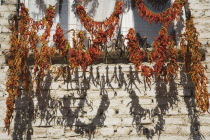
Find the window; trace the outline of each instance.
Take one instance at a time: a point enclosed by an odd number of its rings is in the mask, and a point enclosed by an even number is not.
[[[45,14],[45,9],[50,5],[54,5],[56,4],[56,15],[54,21],[55,23],[52,28],[52,32],[50,33],[54,34],[56,25],[56,23],[59,23],[64,31],[65,32],[69,31],[71,29],[80,30],[84,30],[85,32],[85,29],[76,15],[76,5],[82,2],[80,2],[76,0],[59,0],[61,1],[53,0],[33,0],[35,1],[27,0],[21,0],[29,9],[30,16],[34,19],[36,20],[40,20]],[[133,9],[131,5],[131,0],[124,0],[125,5],[124,8],[125,11],[121,17],[121,23],[120,21],[121,30],[116,30],[116,32],[121,31],[121,33],[125,36],[130,28],[134,28],[135,29],[137,33],[139,33],[141,37],[143,37],[147,38],[147,40],[148,44],[152,44],[154,40],[158,35],[159,30],[161,29],[162,25],[160,24],[153,23],[151,24],[144,20],[139,15],[137,9]],[[113,11],[115,4],[116,0],[107,0],[110,1],[104,0],[89,0],[89,2],[87,3],[82,3],[83,6],[85,6],[87,12],[94,20],[98,21],[102,21],[109,17]],[[170,7],[171,3],[175,0],[168,0],[168,1],[163,9],[159,10],[155,10],[149,3],[145,0],[145,3],[150,10],[154,12],[161,12],[165,10]],[[171,25],[169,29],[170,34],[174,33],[174,28],[179,35],[183,27],[183,24],[177,23],[175,21],[174,25]],[[71,36],[69,32],[66,36],[69,40],[71,40]],[[182,18],[184,17],[186,16],[182,16]],[[52,40],[52,35],[51,38]]]

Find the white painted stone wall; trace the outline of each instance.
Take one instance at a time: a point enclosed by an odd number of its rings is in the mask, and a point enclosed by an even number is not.
[[[120,64],[101,64],[93,65],[92,69],[88,69],[89,72],[84,73],[80,70],[76,71],[69,80],[65,80],[61,77],[55,77],[55,74],[46,75],[46,84],[42,94],[31,93],[31,97],[29,100],[23,92],[16,102],[16,107],[13,121],[11,127],[12,130],[9,136],[6,132],[3,132],[6,107],[5,102],[7,95],[5,91],[6,74],[8,67],[5,61],[5,57],[4,53],[9,47],[9,43],[8,16],[16,10],[16,0],[6,0],[0,7],[0,45],[0,112],[0,139],[68,139],[72,140],[101,139],[110,139],[133,140],[138,139],[143,140],[151,139],[170,140],[203,139],[210,140],[210,117],[209,113],[201,114],[196,110],[192,84],[184,73],[180,72],[177,79],[168,84],[162,83],[159,81],[153,81],[151,87],[146,86],[143,79],[140,74],[136,74],[132,64],[118,63]],[[191,0],[190,7],[192,14],[195,18],[195,23],[197,28],[200,33],[200,41],[205,45],[207,41],[210,41],[210,4],[209,0]],[[204,63],[207,67],[207,75],[210,81],[210,45],[207,49],[206,57]],[[52,67],[57,67],[60,65],[55,65]]]

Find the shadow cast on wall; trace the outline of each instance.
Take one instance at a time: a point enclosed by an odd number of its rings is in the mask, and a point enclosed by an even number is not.
[[[144,135],[149,139],[151,139],[155,134],[160,136],[162,131],[164,131],[165,120],[164,119],[164,114],[165,116],[171,107],[172,109],[174,105],[175,107],[178,101],[178,96],[177,98],[178,92],[176,87],[176,83],[172,80],[168,84],[158,79],[155,81],[156,89],[155,88],[156,96],[156,100],[157,106],[152,109],[144,109],[141,105],[135,91],[131,90],[131,92],[129,93],[131,100],[130,105],[131,103],[130,112],[130,113],[133,117],[133,122],[135,122],[137,133],[139,133],[143,132],[143,136]],[[148,128],[143,124],[141,123],[149,116],[154,124],[153,128]],[[167,89],[167,85],[170,87]],[[156,122],[155,119],[155,118],[157,118]]]
[[[164,117],[170,109],[172,109],[178,103],[178,95],[177,84],[173,79],[168,83],[163,82],[157,78],[152,85],[155,86],[155,94],[156,106],[152,109],[145,109],[139,100],[138,92],[142,92],[142,88],[139,88],[139,83],[146,86],[140,74],[135,71],[131,66],[126,68],[126,69],[120,65],[114,66],[108,65],[102,69],[99,66],[90,68],[88,72],[84,72],[77,70],[71,75],[69,66],[62,66],[63,73],[59,75],[52,73],[47,74],[43,83],[43,89],[36,93],[31,92],[30,94],[20,91],[20,95],[16,101],[16,105],[14,123],[13,139],[31,139],[33,132],[33,128],[34,124],[39,127],[51,127],[56,125],[68,128],[79,135],[87,135],[89,139],[93,138],[96,131],[97,130],[105,126],[104,123],[107,117],[106,113],[110,105],[109,91],[123,90],[127,92],[131,100],[128,105],[130,108],[130,117],[133,117],[133,126],[136,130],[137,134],[144,135],[149,139],[156,135],[160,135],[164,131],[165,121]],[[204,138],[199,129],[200,124],[198,118],[198,113],[195,108],[195,99],[191,96],[185,96],[184,100],[186,104],[191,125],[190,132],[191,130],[190,138],[202,139]],[[100,101],[96,112],[92,118],[87,118],[89,119],[88,123],[82,119],[87,114],[86,107],[94,109],[92,105],[96,103],[88,101],[88,95],[91,91],[97,94],[95,96],[100,97]],[[53,86],[52,83],[60,82],[64,82],[60,85],[63,85],[62,90],[65,90],[67,94],[62,96],[61,98],[53,97],[56,95],[61,96],[58,90],[53,90]],[[189,89],[189,78],[181,72],[182,77],[181,82],[184,88]],[[145,120],[149,118],[152,121],[153,127],[148,127],[145,124]],[[146,90],[150,91],[150,87],[146,87]],[[96,89],[91,90],[92,86]],[[52,94],[52,92],[56,92],[56,94]]]
[[[183,85],[184,91],[183,90],[184,94],[185,95],[189,94],[189,90],[191,94],[190,98],[189,96],[185,96],[184,97],[184,101],[186,105],[188,113],[188,115],[190,123],[190,135],[189,139],[202,140],[206,139],[205,138],[200,131],[200,127],[199,116],[200,113],[199,112],[196,108],[196,102],[194,92],[194,87],[192,87],[193,84],[191,80],[190,76],[183,72],[184,66],[183,67],[182,65],[180,74],[181,76],[181,80],[180,84]]]

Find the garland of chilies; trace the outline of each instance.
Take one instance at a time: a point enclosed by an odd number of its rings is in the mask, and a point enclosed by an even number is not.
[[[136,7],[138,8],[138,12],[141,17],[142,17],[150,23],[154,22],[153,21],[157,23],[165,23],[167,25],[176,19],[179,14],[180,16],[180,14],[182,10],[182,8],[185,2],[185,0],[175,0],[171,7],[169,8],[165,11],[161,13],[154,13],[147,8],[144,3],[144,0],[136,0]]]
[[[98,22],[93,20],[86,12],[84,7],[80,5],[77,6],[77,13],[80,19],[81,23],[83,23],[85,28],[91,35],[93,37],[101,36],[102,40],[102,43],[104,43],[106,42],[108,37],[110,38],[112,37],[116,26],[118,25],[120,17],[120,13],[121,15],[123,11],[123,2],[121,1],[117,1],[114,8],[114,11],[109,18],[106,18],[106,20]]]
[[[56,48],[59,50],[60,54],[60,56],[66,56],[68,55],[68,51],[70,47],[70,46],[67,39],[66,39],[64,35],[63,30],[58,23],[56,26],[56,30],[54,35],[53,36],[53,40],[55,43]]]
[[[174,46],[175,42],[173,40],[172,36],[168,36],[168,32],[166,27],[163,26],[161,30],[160,29],[159,34],[157,38],[155,38],[155,40],[152,46],[152,51],[149,55],[149,60],[151,63],[155,63],[154,66],[154,71],[156,76],[161,78],[167,81],[174,78],[177,73],[178,69],[178,65],[177,61],[178,55],[178,50],[174,48],[175,44]]]
[[[159,78],[166,80],[164,81],[169,81],[170,79],[174,79],[177,74],[178,68],[177,57],[178,59],[178,50],[174,48],[174,44],[175,44],[171,36],[168,36],[168,32],[166,27],[162,27],[162,28],[159,33],[159,35],[155,40],[152,46],[152,52],[146,52],[142,49],[140,47],[138,43],[139,42],[136,36],[135,35],[135,30],[131,28],[128,33],[126,39],[128,40],[127,45],[127,47],[129,55],[129,60],[134,64],[136,71],[142,70],[142,75],[146,77],[146,81],[149,85],[150,83],[150,76],[151,78],[153,74],[154,75]],[[153,69],[148,66],[142,66],[142,61],[147,57],[149,62],[154,64]]]
[[[128,40],[127,44],[127,48],[129,55],[129,61],[134,64],[136,71],[142,70],[142,75],[145,76],[146,80],[146,84],[147,82],[148,86],[151,82],[150,77],[152,77],[153,73],[153,69],[148,66],[146,66],[142,65],[142,61],[146,58],[147,53],[142,49],[140,47],[138,42],[139,42],[137,37],[135,35],[135,31],[132,27],[131,30],[130,28],[126,37],[127,41]]]
[[[29,94],[33,84],[27,61],[29,57],[29,51],[34,52],[34,60],[35,64],[34,69],[34,75],[36,83],[36,91],[40,92],[42,88],[42,82],[46,73],[52,65],[52,59],[56,53],[56,49],[59,50],[61,56],[69,57],[68,61],[72,72],[76,67],[81,67],[85,72],[89,65],[93,64],[93,62],[99,59],[102,54],[100,47],[106,43],[108,38],[112,37],[115,29],[118,24],[120,15],[123,11],[123,5],[122,1],[116,1],[115,9],[111,16],[102,22],[97,22],[90,18],[82,6],[78,4],[77,12],[83,25],[90,33],[92,37],[92,45],[86,50],[84,50],[84,41],[86,38],[85,33],[81,31],[76,34],[74,30],[73,47],[70,46],[59,24],[56,27],[56,32],[53,37],[56,47],[48,47],[51,28],[53,24],[53,19],[55,15],[55,6],[49,6],[46,11],[46,16],[39,21],[34,21],[29,15],[28,10],[22,3],[21,5],[20,15],[13,18],[10,30],[12,31],[9,51],[10,55],[8,61],[9,70],[8,71],[8,80],[6,84],[6,89],[8,93],[8,96],[6,100],[7,108],[5,123],[5,127],[8,132],[11,132],[9,130],[14,111],[15,101],[19,94],[20,87]],[[158,23],[164,23],[163,27],[160,31],[152,46],[152,52],[147,52],[141,48],[138,43],[139,41],[135,34],[134,29],[130,29],[126,38],[128,40],[127,47],[129,55],[129,60],[134,64],[136,71],[141,70],[142,75],[146,77],[146,83],[151,84],[150,79],[153,75],[167,81],[176,77],[178,66],[177,60],[178,56],[178,50],[174,48],[174,42],[171,36],[169,36],[167,30],[168,26],[179,14],[184,3],[184,0],[175,0],[174,4],[169,9],[162,13],[152,13],[145,7],[142,0],[137,0],[136,5],[138,6],[140,15],[150,22],[154,21]],[[186,32],[181,35],[181,50],[184,57],[185,71],[191,75],[192,80],[195,85],[195,96],[197,101],[197,105],[202,112],[206,112],[209,107],[209,103],[207,87],[208,79],[204,74],[205,68],[201,63],[202,56],[199,52],[199,48],[201,44],[198,40],[198,34],[194,26],[192,18],[186,22]],[[150,63],[155,65],[152,67],[143,65],[142,62],[146,57]],[[39,30],[44,30],[44,32],[40,37],[38,34]],[[39,43],[40,48],[36,47]]]
[[[199,111],[205,113],[209,108],[209,100],[207,86],[208,82],[208,78],[205,76],[205,72],[206,68],[203,66],[201,62],[202,56],[199,51],[199,48],[203,46],[201,44],[198,40],[198,32],[197,32],[195,27],[194,26],[193,19],[191,16],[191,18],[186,20],[186,31],[181,36],[181,41],[180,45],[182,54],[183,54],[184,60],[185,71],[191,75],[192,82],[194,83],[195,87],[195,96],[198,108],[201,110]]]
[[[7,107],[6,116],[4,120],[5,124],[5,128],[8,132],[9,134],[10,130],[10,124],[13,116],[14,108],[15,101],[20,92],[19,88],[22,86],[23,89],[27,92],[29,92],[32,87],[31,80],[31,78],[29,68],[26,61],[29,56],[28,41],[27,43],[28,37],[28,29],[30,25],[30,19],[28,15],[28,9],[24,7],[21,7],[20,16],[18,17],[15,15],[12,20],[12,23],[10,29],[12,31],[12,35],[10,37],[10,45],[11,45],[9,50],[10,56],[8,60],[9,69],[8,72],[8,80],[6,83],[6,89],[8,93],[8,96],[6,102]],[[15,19],[16,20],[18,20],[16,25]]]
[[[84,41],[86,37],[85,38],[85,33],[82,31],[81,31],[77,33],[77,37],[75,38],[73,38],[73,48],[71,48],[69,49],[70,53],[69,58],[69,63],[72,70],[74,71],[74,69],[79,67],[82,66],[80,67],[84,70],[82,71],[86,71],[87,67],[92,64],[92,59],[88,51],[84,51]]]

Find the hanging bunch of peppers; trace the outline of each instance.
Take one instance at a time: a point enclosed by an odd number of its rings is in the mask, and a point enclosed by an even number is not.
[[[8,75],[7,79],[8,79],[6,83],[6,91],[8,92],[8,96],[6,100],[7,109],[6,114],[6,116],[4,120],[5,124],[5,127],[9,134],[10,130],[10,122],[11,124],[14,109],[15,101],[19,93],[18,92],[19,82],[19,78],[20,74],[19,73],[21,69],[21,67],[20,67],[22,59],[21,58],[19,55],[19,50],[20,42],[17,37],[18,36],[18,32],[15,28],[14,21],[12,24],[11,31],[13,32],[9,39],[11,39],[9,53],[10,51],[10,56],[8,60],[8,64],[9,68],[7,75]]]
[[[55,52],[55,48],[51,48],[46,44],[49,42],[50,30],[52,26],[55,13],[55,9],[54,6],[50,6],[46,11],[46,16],[40,21],[35,21],[29,16],[28,9],[21,2],[20,7],[21,7],[19,16],[14,16],[10,29],[12,33],[10,37],[10,44],[8,64],[9,66],[8,75],[8,79],[6,85],[7,91],[9,94],[7,98],[6,105],[7,103],[7,109],[5,121],[5,128],[9,131],[11,121],[14,108],[15,101],[17,97],[21,91],[20,92],[21,87],[25,93],[29,94],[32,88],[33,84],[30,71],[29,70],[29,66],[27,61],[29,57],[29,51],[34,52],[35,64],[34,73],[36,76],[36,84],[38,90],[40,85],[40,84],[45,74],[45,70],[49,69],[51,63],[50,61]],[[40,29],[45,29],[45,30],[41,37],[37,35]],[[37,48],[37,44],[41,45],[40,49]],[[38,75],[35,74],[38,72]]]
[[[136,70],[139,71],[140,69],[141,64],[142,66],[142,62],[145,57],[145,55],[146,55],[144,50],[140,48],[138,39],[135,35],[135,32],[133,28],[129,29],[126,39],[128,40],[127,44],[127,48],[129,55],[129,61],[134,64]]]
[[[63,29],[61,28],[59,24],[57,24],[55,34],[53,36],[53,40],[55,43],[56,48],[59,50],[60,54],[60,56],[67,56],[68,54],[68,53],[70,46],[67,39],[66,40],[65,36],[63,32]]]
[[[128,40],[127,44],[127,48],[129,55],[129,61],[134,64],[136,71],[140,71],[141,69],[141,74],[146,78],[146,82],[149,86],[151,82],[150,78],[153,76],[153,71],[154,71],[151,67],[144,65],[142,65],[143,60],[147,58],[147,54],[148,55],[146,51],[141,48],[140,49],[139,42],[139,41],[135,34],[135,30],[132,28],[130,29],[129,29],[126,39]]]
[[[82,71],[86,71],[87,67],[92,64],[92,59],[88,51],[84,51],[85,45],[84,47],[84,43],[86,36],[85,38],[85,33],[82,31],[81,31],[77,33],[76,37],[73,38],[73,48],[70,48],[69,51],[70,52],[69,57],[69,62],[71,70],[75,71],[73,70],[76,68],[78,68],[80,67],[84,70]],[[75,37],[75,32],[74,35]]]
[[[136,0],[136,7],[138,8],[138,12],[141,17],[142,17],[150,23],[154,22],[153,21],[157,23],[163,23],[168,24],[175,20],[176,19],[179,14],[180,16],[180,14],[182,10],[182,8],[185,2],[185,0],[175,0],[171,6],[170,8],[169,8],[165,11],[161,13],[154,13],[145,6],[144,1],[145,0]]]
[[[34,54],[35,65],[34,69],[34,73],[36,81],[37,91],[40,89],[42,89],[42,83],[45,75],[48,70],[49,70],[52,63],[52,58],[55,54],[56,53],[56,49],[57,48],[48,46],[50,34],[51,29],[53,24],[53,20],[55,15],[55,6],[51,6],[51,5],[46,9],[46,14],[45,16],[41,21],[37,22],[35,21],[33,22],[35,27],[31,29],[32,33],[36,32],[37,33],[39,32],[39,28],[43,30],[43,29],[45,30],[43,34],[39,37],[40,36],[36,35],[38,43],[41,45],[39,50],[37,47],[35,47],[33,48]]]
[[[171,79],[175,78],[176,75],[178,70],[178,65],[177,61],[178,55],[178,51],[174,46],[175,43],[172,36],[169,36],[168,33],[167,28],[163,26],[161,30],[160,29],[159,34],[157,38],[155,38],[155,40],[152,46],[152,51],[149,55],[149,61],[152,63],[154,63],[154,70],[156,77],[158,77],[167,81]]]
[[[205,76],[205,72],[206,68],[203,66],[201,62],[202,56],[199,51],[201,46],[201,44],[198,40],[198,32],[197,32],[193,22],[193,18],[191,16],[191,18],[186,20],[186,26],[185,33],[181,34],[181,41],[180,45],[182,54],[184,58],[184,61],[185,71],[191,75],[192,82],[194,83],[195,87],[195,96],[197,105],[201,112],[205,113],[209,108],[209,100],[207,86],[208,82],[208,78]]]
[[[5,127],[7,131],[8,129],[8,134],[10,131],[10,125],[12,118],[14,109],[15,101],[18,96],[20,92],[20,90],[21,86],[25,91],[30,92],[28,91],[32,88],[31,79],[29,68],[27,64],[27,59],[29,56],[29,51],[28,44],[27,40],[29,39],[28,34],[29,30],[28,29],[30,25],[30,19],[28,15],[28,9],[24,7],[21,7],[20,17],[17,17],[17,15],[13,16],[12,23],[10,29],[12,33],[10,37],[10,46],[9,53],[10,55],[8,61],[9,68],[8,73],[8,79],[6,83],[6,89],[8,93],[8,96],[6,102],[7,108],[5,122]]]

